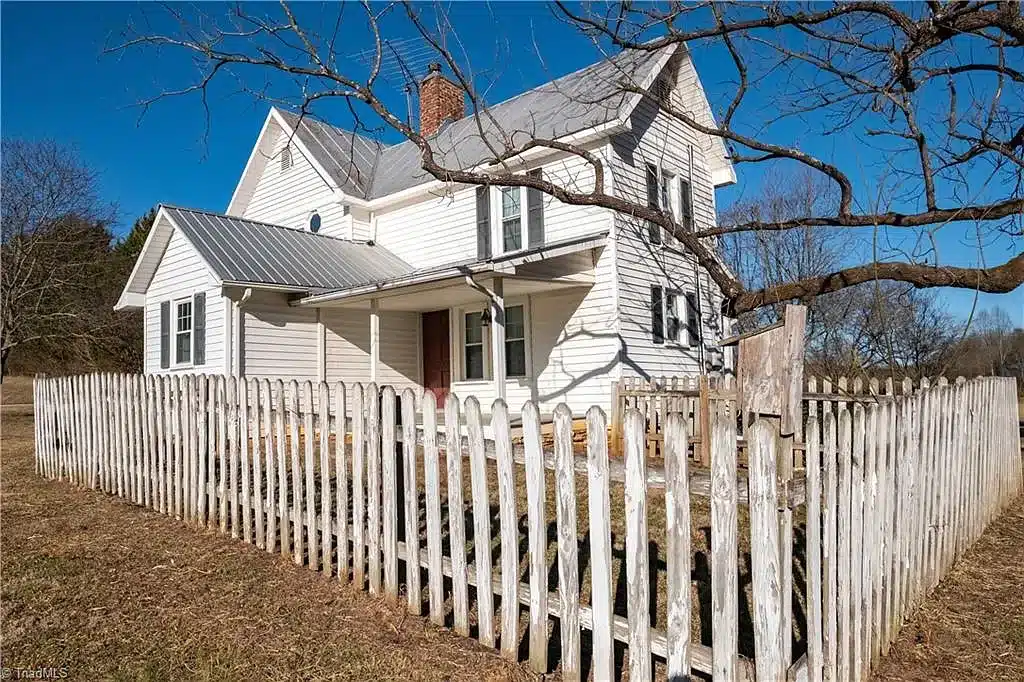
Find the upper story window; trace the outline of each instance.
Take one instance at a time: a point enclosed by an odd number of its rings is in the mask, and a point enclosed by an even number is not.
[[[321,218],[317,210],[313,210],[310,214],[308,224],[309,231],[315,234],[319,232],[322,223]]]
[[[192,298],[176,302],[175,307],[176,328],[175,335],[175,364],[186,364],[191,362],[193,321]]]
[[[545,221],[544,216],[545,204],[543,192],[537,188],[519,187],[477,187],[476,195],[477,257],[482,260],[495,256],[540,246],[545,243]],[[542,179],[543,175],[539,168],[528,173],[530,177]]]
[[[653,91],[655,96],[660,104],[668,105],[670,102],[672,86],[668,79],[664,77],[659,77],[653,85]]]
[[[280,159],[280,167],[282,172],[291,168],[293,163],[290,145],[285,145],[281,152]]]
[[[504,187],[500,189],[501,207],[501,228],[503,249],[507,253],[523,249],[521,200],[522,188],[518,187]]]
[[[652,343],[662,344],[667,341],[676,343],[680,342],[681,321],[680,316],[680,291],[660,286],[652,286],[650,303]]]

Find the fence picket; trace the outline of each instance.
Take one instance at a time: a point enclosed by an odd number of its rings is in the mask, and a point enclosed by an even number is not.
[[[644,452],[645,427],[643,414],[634,409],[628,409],[624,418],[625,458],[625,478],[624,499],[626,519],[627,616],[629,631],[629,671],[631,680],[651,680],[651,657],[649,591],[648,536],[646,500],[646,460]]]
[[[429,617],[435,624],[442,625],[444,621],[444,600],[443,589],[439,469],[436,416],[437,406],[436,399],[432,391],[426,391],[422,399],[424,462],[425,473],[424,477],[426,505],[427,533]]]
[[[593,680],[610,680],[614,673],[614,643],[612,629],[613,603],[611,563],[610,512],[607,427],[607,420],[602,410],[596,406],[589,409],[586,416],[587,429],[588,512],[590,528],[591,595],[592,621]]]
[[[421,569],[419,561],[420,551],[420,541],[419,491],[417,484],[416,411],[416,398],[411,388],[402,391],[401,401],[402,405],[404,500],[404,516],[405,526],[407,602],[409,612],[419,616],[422,611]],[[483,617],[483,610],[481,606],[481,633],[489,626]]]
[[[253,455],[252,466],[253,472],[252,495],[253,513],[255,525],[255,543],[257,548],[266,549],[266,535],[264,511],[264,480],[263,463],[264,451],[262,446],[264,441],[264,433],[269,433],[269,421],[266,410],[261,411],[260,383],[256,380],[252,380],[249,393],[252,397],[252,451]],[[263,405],[269,404],[264,401]]]
[[[319,403],[320,449],[320,522],[321,570],[328,575],[332,575],[333,540],[334,536],[332,525],[332,487],[330,447],[331,420],[330,409],[330,390],[327,382],[320,382],[318,389]],[[392,393],[392,412],[394,397]]]
[[[306,554],[299,553],[297,563],[301,565],[304,557],[312,571],[318,569],[318,551],[315,502],[316,498],[315,469],[315,436],[313,384],[307,379],[302,386],[302,411],[304,466],[305,483],[301,489],[303,493],[297,496],[296,511],[297,528],[296,535],[302,535],[302,507],[305,507]]]
[[[239,470],[241,490],[241,499],[242,537],[245,542],[251,544],[253,540],[252,529],[253,523],[252,514],[251,473],[253,456],[251,446],[251,425],[249,417],[249,381],[241,377],[237,383],[239,455],[240,459]]]
[[[287,391],[291,465],[291,495],[287,518],[291,528],[292,552],[293,562],[297,565],[302,565],[304,558],[304,536],[302,520],[303,486],[302,470],[300,458],[300,429],[301,415],[299,409],[299,383],[295,380],[291,380]]]
[[[473,541],[477,591],[478,630],[480,643],[491,648],[495,645],[493,591],[486,588],[492,578],[491,527],[487,470],[482,416],[479,401],[473,396],[464,401],[467,427],[467,441],[469,449],[474,531]]]
[[[548,598],[547,534],[545,511],[546,488],[539,411],[534,403],[528,401],[522,409],[522,421],[527,501],[527,515],[529,558],[530,612],[529,643],[529,659],[531,667],[537,673],[547,673],[548,632],[547,628]]]
[[[501,655],[516,661],[519,640],[519,616],[518,579],[519,549],[518,518],[516,508],[515,479],[513,463],[513,450],[507,405],[499,398],[492,405],[492,428],[495,440],[495,453],[499,494],[500,553],[501,571]]]
[[[790,635],[782,629],[781,599],[773,598],[781,590],[780,575],[779,527],[776,518],[778,508],[777,473],[776,461],[778,432],[777,427],[766,420],[758,419],[752,426],[748,435],[750,528],[752,548],[752,585],[753,589],[756,680],[765,682],[784,679],[786,668],[782,638]]]
[[[852,675],[853,637],[853,622],[851,610],[852,591],[851,576],[851,554],[852,532],[851,520],[852,502],[852,461],[853,451],[852,420],[845,402],[839,405],[838,464],[839,478],[837,523],[838,541],[837,575],[838,579],[837,594],[839,598],[838,612],[839,680],[850,680]]]
[[[199,424],[197,428],[198,445],[197,456],[197,521],[200,525],[205,527],[207,522],[207,485],[206,476],[209,457],[210,444],[207,438],[208,428],[212,422],[207,418],[209,413],[208,382],[206,375],[200,375],[197,393],[197,414],[199,418]]]
[[[385,386],[381,392],[382,462],[382,539],[384,582],[385,594],[390,600],[397,601],[398,595],[397,494],[396,456],[397,457],[395,392],[391,386]]]
[[[822,604],[822,547],[821,522],[822,518],[821,463],[821,437],[818,420],[816,414],[810,414],[805,428],[806,460],[806,497],[807,501],[806,518],[806,567],[807,643],[808,680],[822,680],[823,663],[822,642],[823,609]]]
[[[380,396],[377,384],[371,382],[365,389],[365,402],[367,414],[366,427],[367,448],[366,469],[367,519],[368,561],[368,579],[371,593],[379,593],[381,589],[381,554],[380,495],[381,491],[380,476],[381,457],[380,442]]]
[[[732,682],[737,679],[738,629],[738,586],[736,569],[738,552],[738,510],[736,423],[733,403],[719,401],[710,414],[711,462],[712,471],[711,494],[711,585],[713,678]]]
[[[279,528],[279,546],[281,557],[289,556],[291,548],[290,517],[287,454],[285,391],[283,381],[279,379],[274,383],[275,429],[276,441],[278,502],[276,515]],[[292,424],[290,418],[287,423]],[[220,463],[223,467],[223,458]]]
[[[664,431],[665,476],[666,480],[665,505],[667,545],[667,633],[669,649],[667,659],[667,672],[670,680],[688,679],[690,674],[690,630],[691,610],[690,597],[691,593],[690,504],[687,466],[688,442],[689,436],[683,416],[677,412],[667,415]],[[704,432],[702,438],[712,438],[712,433]]]
[[[462,441],[459,398],[450,392],[446,398],[444,413],[446,442],[445,457],[447,476],[447,501],[452,572],[452,595],[454,628],[457,633],[465,636],[469,635],[468,579],[465,546],[464,507],[461,445]]]
[[[853,404],[853,449],[850,470],[851,480],[850,503],[850,562],[849,566],[851,591],[850,598],[851,606],[852,664],[854,681],[863,679],[864,641],[864,595],[865,591],[863,565],[865,550],[863,513],[865,493],[865,438],[866,426],[864,406],[858,402]]]
[[[345,582],[348,578],[348,482],[346,445],[347,429],[346,385],[339,381],[335,387],[335,471],[336,505],[335,519],[337,538],[337,574],[339,582]]]
[[[572,413],[566,404],[561,403],[554,409],[553,426],[556,489],[556,516],[558,543],[558,562],[560,614],[561,666],[562,679],[570,682],[581,678],[579,593],[576,485],[572,433]],[[688,446],[685,437],[677,454],[685,462]],[[689,570],[686,574],[686,596],[689,597]],[[689,642],[689,631],[688,626],[683,641]],[[686,537],[689,538],[689,523],[686,527]],[[689,552],[687,547],[686,556],[688,565]]]
[[[365,419],[364,390],[361,382],[353,385],[353,423],[352,491],[353,521],[352,525],[353,541],[353,580],[357,589],[363,589],[365,582],[365,505],[365,467],[364,460],[365,444],[364,431]]]

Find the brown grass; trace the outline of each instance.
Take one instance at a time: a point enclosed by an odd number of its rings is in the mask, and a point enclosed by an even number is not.
[[[405,613],[404,608],[333,582],[326,577],[217,534],[198,531],[172,519],[95,492],[74,489],[65,482],[46,481],[33,474],[31,417],[7,415],[3,419],[2,558],[2,655],[4,667],[67,666],[73,679],[208,679],[499,680],[532,678],[522,667],[502,661],[496,653]]]
[[[16,405],[29,404],[33,402],[33,378],[25,376],[9,376],[4,378],[2,384],[0,384],[0,404],[7,405]]]
[[[889,656],[884,659],[875,680],[997,680],[1018,681],[1024,679],[1024,495],[996,520],[946,577],[902,631]]]

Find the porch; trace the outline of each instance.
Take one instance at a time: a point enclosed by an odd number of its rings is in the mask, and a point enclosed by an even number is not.
[[[492,399],[501,398],[515,406],[532,399],[549,411],[580,383],[578,371],[565,371],[568,354],[583,351],[576,363],[593,361],[601,370],[585,378],[607,384],[599,390],[609,396],[612,378],[608,372],[617,351],[610,337],[597,355],[591,342],[589,348],[573,347],[582,330],[594,335],[593,308],[602,305],[592,294],[607,232],[603,231],[503,257],[420,271],[382,282],[309,296],[290,302],[294,309],[313,309],[323,333],[324,375],[325,380],[365,380],[421,392],[431,389],[442,406],[446,394],[477,395],[488,412]]]

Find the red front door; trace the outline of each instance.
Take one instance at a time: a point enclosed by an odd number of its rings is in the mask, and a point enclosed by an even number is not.
[[[439,310],[422,314],[422,347],[424,388],[432,390],[437,398],[438,406],[442,405],[450,389],[451,374],[449,322],[449,310]]]

